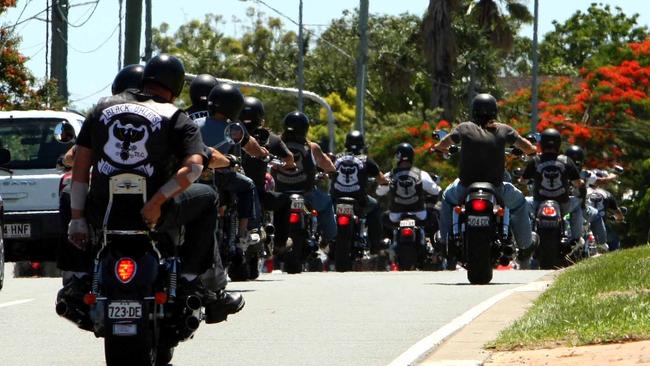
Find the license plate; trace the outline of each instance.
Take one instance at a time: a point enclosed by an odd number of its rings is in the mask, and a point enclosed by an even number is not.
[[[415,225],[415,220],[411,219],[406,219],[408,220],[401,220],[400,223],[400,227],[414,227]]]
[[[108,308],[108,315],[109,319],[138,319],[142,317],[142,303],[135,301],[121,301],[119,302],[110,302]]]
[[[132,336],[137,334],[137,325],[135,324],[113,324],[113,335],[124,336]]]
[[[300,200],[292,200],[291,203],[291,209],[294,210],[304,210],[305,205],[304,204],[304,200]]]
[[[557,227],[559,226],[559,222],[554,220],[540,220],[538,221],[538,225],[541,229],[541,227],[548,228],[552,228]]]
[[[336,214],[339,215],[343,215],[352,216],[354,213],[353,205],[347,204],[337,204],[336,207]]]
[[[3,233],[5,238],[31,238],[31,225],[28,223],[15,223],[13,224],[5,224],[3,228]]]
[[[467,219],[467,223],[469,226],[478,227],[485,227],[489,226],[490,222],[489,217],[487,216],[474,216],[470,215]]]

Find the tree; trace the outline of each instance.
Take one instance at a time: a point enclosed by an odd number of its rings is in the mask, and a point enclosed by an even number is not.
[[[62,107],[64,104],[60,99],[56,98],[56,83],[52,81],[40,86],[37,85],[37,81],[27,68],[25,63],[28,59],[17,51],[20,40],[13,32],[13,27],[4,25],[0,27],[0,110],[29,109],[35,109],[49,107],[54,109]],[[0,0],[0,15],[4,13],[9,7],[15,6],[16,0]]]
[[[546,34],[540,45],[540,68],[542,74],[577,74],[578,68],[584,66],[586,62],[595,56],[604,60],[608,59],[610,54],[613,50],[630,42],[639,42],[645,40],[649,35],[647,26],[638,27],[637,22],[639,15],[626,16],[620,7],[615,7],[615,12],[607,5],[593,3],[586,12],[578,11],[564,23],[553,22],[554,30]]]

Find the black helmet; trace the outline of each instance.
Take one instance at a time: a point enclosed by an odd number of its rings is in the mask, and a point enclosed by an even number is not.
[[[248,131],[254,130],[260,127],[265,116],[265,112],[263,102],[257,98],[249,96],[244,98],[244,104],[243,109],[240,115],[240,120],[245,124]]]
[[[193,106],[207,106],[207,99],[208,95],[214,86],[218,85],[218,80],[211,75],[207,74],[200,74],[195,77],[190,84],[189,91],[191,102]]]
[[[115,77],[111,88],[112,94],[115,95],[123,92],[128,89],[133,89],[140,90],[142,86],[142,83],[144,71],[144,66],[137,64],[132,64],[126,66],[119,71]]]
[[[145,81],[152,81],[164,87],[170,91],[174,97],[178,97],[183,89],[185,75],[185,71],[182,62],[174,56],[166,54],[160,54],[150,59],[145,65],[143,79]]]
[[[413,146],[409,143],[402,143],[397,147],[396,151],[396,155],[395,156],[398,161],[398,163],[404,161],[412,162],[414,157],[414,150]]]
[[[561,144],[561,136],[558,130],[553,128],[549,128],[544,130],[541,134],[540,143],[542,150],[552,149],[556,151],[559,151]]]
[[[359,130],[353,130],[346,135],[345,144],[345,148],[349,151],[358,154],[362,152],[365,147],[364,137]]]
[[[240,91],[234,86],[228,83],[220,83],[213,87],[208,96],[208,110],[211,115],[218,113],[223,114],[228,120],[237,121],[244,105],[244,98]]]
[[[297,136],[306,137],[309,129],[309,121],[308,117],[304,114],[298,111],[294,111],[286,115],[283,121],[285,131],[290,132]]]
[[[471,104],[471,111],[473,122],[480,125],[484,125],[491,120],[496,119],[498,110],[497,105],[497,101],[492,95],[485,93],[479,94],[474,97]]]
[[[567,156],[575,163],[578,168],[581,168],[584,161],[584,153],[582,148],[576,145],[571,145],[566,149],[565,154]]]

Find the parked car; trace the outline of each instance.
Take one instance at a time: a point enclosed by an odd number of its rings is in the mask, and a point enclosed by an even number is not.
[[[47,110],[39,111],[0,111],[0,147],[11,151],[11,161],[4,166],[13,172],[0,175],[0,196],[4,199],[5,221],[3,227],[6,260],[18,262],[16,266],[17,276],[26,270],[38,270],[41,275],[46,266],[55,268],[53,263],[40,263],[55,260],[58,241],[62,238],[63,230],[59,217],[59,190],[63,172],[57,168],[57,160],[72,146],[85,117],[77,113]]]

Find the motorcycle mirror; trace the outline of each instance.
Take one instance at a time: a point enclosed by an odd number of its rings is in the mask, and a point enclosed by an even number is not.
[[[57,124],[54,129],[54,137],[57,141],[61,143],[65,143],[74,142],[76,137],[76,133],[73,126],[69,122],[64,121]]]
[[[449,133],[445,130],[436,130],[432,132],[432,138],[437,140],[441,140]]]
[[[619,175],[623,173],[624,172],[624,168],[623,167],[619,165],[615,165],[614,168],[614,172]]]
[[[624,206],[620,207],[620,210],[623,215],[626,215],[628,211],[628,208]]]
[[[246,132],[244,127],[238,122],[232,122],[234,123],[229,123],[226,127],[224,131],[224,135],[227,141],[232,144],[239,144],[243,141]]]
[[[456,145],[451,145],[448,150],[450,154],[455,154],[459,152],[460,150],[460,148]]]
[[[519,178],[522,176],[523,176],[523,168],[519,167],[516,167],[512,172],[512,176]]]
[[[9,163],[11,160],[11,154],[9,150],[4,148],[0,148],[0,165],[3,165]]]

